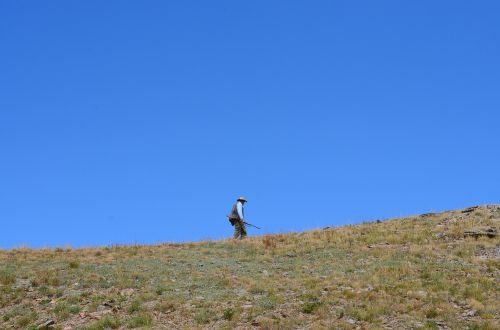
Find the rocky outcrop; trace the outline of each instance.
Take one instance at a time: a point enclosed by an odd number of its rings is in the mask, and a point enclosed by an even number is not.
[[[497,229],[494,227],[476,227],[464,231],[464,237],[473,237],[477,239],[478,238],[484,236],[491,238],[495,238],[497,235]]]

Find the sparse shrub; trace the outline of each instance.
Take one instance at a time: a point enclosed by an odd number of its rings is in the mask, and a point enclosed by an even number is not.
[[[83,291],[85,292],[81,292],[80,296],[82,300],[83,299],[88,298],[91,296],[91,292],[87,291]]]
[[[425,313],[425,316],[430,319],[433,318],[437,317],[438,315],[438,313],[436,309],[432,307],[430,307],[430,309],[429,307]]]
[[[488,260],[487,262],[486,260],[487,272],[491,273],[495,271],[496,270],[500,269],[500,261],[492,260]]]
[[[57,288],[56,290],[55,288],[54,295],[58,298],[59,298],[63,296],[65,291],[64,290],[63,288]]]
[[[308,301],[310,302],[305,302],[303,306],[302,307],[302,312],[305,313],[309,314],[314,312],[321,304],[319,301]]]
[[[219,288],[220,289],[225,288],[229,286],[231,282],[230,281],[228,278],[217,278],[214,282],[213,280],[213,284],[215,288]]]
[[[45,285],[43,285],[38,288],[39,293],[43,295],[49,295],[50,291],[50,289]]]
[[[141,305],[141,301],[137,299],[134,299],[128,308],[127,310],[130,314],[131,313],[137,312],[142,310]]]
[[[79,268],[80,265],[78,261],[73,261],[69,262],[69,266],[72,270],[73,269]]]
[[[7,299],[4,295],[0,295],[0,308],[2,308],[6,306],[7,304]]]
[[[54,308],[54,312],[58,317],[58,318],[63,320],[68,318],[70,314],[70,309],[67,303],[65,302],[59,302]]]
[[[102,319],[83,328],[83,330],[103,330],[108,328],[115,329],[119,328],[121,324],[120,320],[115,316],[106,315],[106,316],[102,318]]]
[[[348,299],[355,299],[353,298],[357,297],[357,293],[351,289],[344,289],[342,292],[343,296]]]
[[[172,312],[175,311],[175,307],[173,303],[166,301],[162,301],[155,306],[155,310],[156,310],[162,313]]]
[[[130,328],[136,328],[141,327],[148,326],[152,325],[153,320],[152,316],[148,313],[146,312],[142,312],[142,313],[131,318],[131,319],[128,324],[129,329]]]
[[[81,310],[80,306],[77,305],[73,305],[69,307],[69,312],[72,314],[78,314]]]
[[[262,298],[259,303],[260,306],[265,309],[274,309],[276,305],[277,301],[277,297],[273,294],[269,294],[268,296]]]
[[[269,297],[264,297],[260,302],[260,306],[264,308],[265,309],[274,309],[276,304],[276,301],[268,298]]]
[[[32,279],[31,280],[31,285],[34,287],[39,287],[41,283],[40,283],[38,279],[34,278]]]
[[[21,328],[26,328],[26,327],[37,319],[37,314],[36,312],[32,312],[24,315],[17,319],[16,322],[17,326]]]
[[[16,306],[8,312],[3,315],[2,318],[3,321],[6,322],[20,316],[16,321],[16,325],[19,322],[23,324],[23,326],[24,326],[28,324],[34,319],[36,319],[36,313],[32,312],[29,311],[29,310],[22,306]]]
[[[426,280],[427,280],[431,279],[432,275],[432,274],[431,270],[425,269],[426,270],[422,271],[421,276],[420,274],[421,279]]]
[[[70,304],[72,304],[72,305],[80,303],[81,300],[80,295],[76,294],[74,294],[66,297],[66,301]]]
[[[52,286],[56,286],[60,285],[60,281],[56,272],[52,270],[48,270],[44,271],[37,272],[37,276],[35,280],[39,283]]]
[[[471,324],[470,324],[468,328],[468,330],[479,330],[481,329],[479,325],[477,325],[479,324],[475,322]]]
[[[387,307],[380,303],[376,304],[363,305],[359,307],[355,307],[348,309],[348,314],[351,314],[355,318],[359,320],[371,323],[375,321],[379,317],[387,312]]]
[[[318,298],[313,296],[309,294],[308,294],[303,297],[305,301],[301,309],[303,313],[309,314],[313,313],[316,309],[322,305],[322,303]]]
[[[136,256],[138,254],[139,250],[137,246],[131,246],[127,251],[128,256]]]
[[[232,308],[227,308],[229,309],[225,309],[223,314],[223,318],[224,320],[228,320],[228,321],[232,320],[233,317],[235,312],[234,311]]]
[[[16,283],[15,282],[15,275],[10,271],[5,269],[1,269],[3,270],[0,270],[0,283],[4,285],[8,285]]]
[[[262,288],[258,286],[255,286],[255,285],[250,288],[249,292],[253,294],[264,294],[265,292],[266,291]]]
[[[16,323],[18,327],[22,328],[26,327],[30,322],[31,324],[31,320],[29,316],[30,315],[26,315],[22,316],[16,320]]]
[[[426,320],[424,325],[426,329],[439,329],[439,328],[435,320]]]
[[[135,272],[135,271],[130,274],[130,275],[132,279],[136,284],[140,286],[140,282],[141,283],[145,281],[145,277],[143,273],[141,272]]]
[[[164,291],[165,293],[165,288],[162,286],[158,286],[157,288],[156,286],[155,293],[158,295],[162,295],[163,293]]]
[[[466,287],[464,290],[463,295],[466,298],[472,298],[478,301],[482,301],[482,297],[483,291],[477,283],[475,283],[471,285]]]
[[[467,302],[468,305],[473,309],[477,311],[481,311],[481,310],[485,309],[485,305],[478,301],[477,301],[474,299],[468,299]]]
[[[481,322],[473,322],[473,323],[469,325],[468,330],[493,330],[497,328],[489,321],[483,321]]]
[[[197,323],[200,324],[205,324],[216,318],[216,316],[215,312],[210,309],[206,308],[201,308],[203,309],[198,310],[194,318]]]
[[[466,258],[472,256],[472,251],[466,248],[461,248],[457,250],[456,251],[456,255],[461,258]]]
[[[276,248],[276,243],[272,236],[267,235],[263,237],[262,241],[265,248],[266,249],[272,249]]]
[[[2,318],[3,321],[6,322],[10,320],[12,316],[10,313],[7,313],[3,315]]]

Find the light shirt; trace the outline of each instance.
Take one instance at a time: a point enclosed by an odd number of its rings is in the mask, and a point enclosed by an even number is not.
[[[239,216],[242,221],[244,220],[243,211],[243,205],[241,201],[238,201],[237,204],[237,211]]]

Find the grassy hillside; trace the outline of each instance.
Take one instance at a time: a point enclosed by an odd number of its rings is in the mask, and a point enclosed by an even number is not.
[[[291,328],[332,329],[500,329],[500,237],[464,237],[464,232],[479,226],[500,227],[500,205],[490,205],[469,209],[297,233],[255,237],[242,241],[209,241],[191,244],[169,244],[150,246],[117,246],[88,249],[19,249],[0,251],[0,329],[35,329],[42,323],[55,323],[45,328],[63,329],[148,328],[158,329],[201,328],[226,329],[287,329]]]

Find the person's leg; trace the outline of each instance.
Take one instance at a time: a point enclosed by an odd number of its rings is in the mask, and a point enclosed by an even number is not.
[[[237,221],[234,225],[234,233],[233,237],[234,239],[238,239],[240,235],[240,230],[239,228],[240,226],[238,222]]]
[[[244,224],[242,224],[241,227],[241,238],[243,238],[247,236],[246,228]]]

